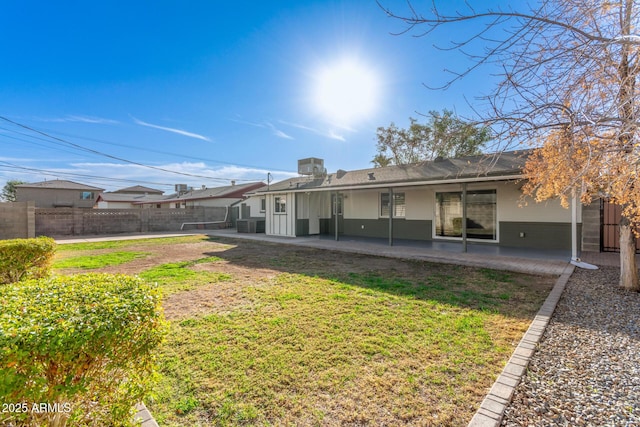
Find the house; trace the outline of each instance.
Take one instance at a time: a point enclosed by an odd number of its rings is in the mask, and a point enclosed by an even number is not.
[[[93,208],[97,197],[104,189],[96,187],[65,180],[59,180],[53,180],[27,184],[21,184],[16,186],[16,201],[21,202],[34,201],[36,208],[55,208],[62,207]]]
[[[138,201],[133,204],[143,206],[151,206],[164,209],[186,208],[198,206],[211,207],[228,207],[245,199],[245,194],[249,192],[254,191],[265,186],[263,182],[251,182],[243,184],[236,184],[232,181],[232,185],[219,187],[208,188],[204,186],[200,189],[188,189],[184,186],[176,185],[177,192],[158,200]]]
[[[277,236],[301,236],[327,234],[338,239],[342,236],[356,236],[389,239],[390,244],[396,239],[431,241],[475,242],[494,246],[572,250],[575,235],[576,244],[580,242],[582,210],[579,205],[573,222],[571,209],[564,209],[556,199],[538,204],[531,200],[524,204],[521,190],[526,151],[445,159],[408,165],[326,173],[321,159],[310,158],[299,161],[298,170],[302,176],[285,180],[256,191],[252,197],[264,207],[265,234]]]
[[[146,207],[155,207],[151,204],[142,205],[138,202],[148,202],[159,201],[165,198],[163,191],[143,186],[137,185],[110,192],[106,192],[99,194],[95,202],[95,206],[100,209],[130,209]]]
[[[124,194],[153,195],[163,195],[164,191],[144,186],[138,185],[128,187],[121,189],[113,191],[112,193]]]

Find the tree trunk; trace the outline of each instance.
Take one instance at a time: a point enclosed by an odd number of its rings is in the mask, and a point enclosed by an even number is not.
[[[628,218],[623,215],[620,222],[620,287],[626,290],[640,292],[640,285],[638,277],[638,267],[636,262],[635,247],[635,238]]]

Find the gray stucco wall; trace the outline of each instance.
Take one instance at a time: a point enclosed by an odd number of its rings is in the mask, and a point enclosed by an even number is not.
[[[389,220],[385,218],[378,219],[343,219],[344,235],[361,237],[388,238],[389,226]],[[432,222],[429,220],[417,220],[393,219],[393,235],[396,239],[419,240],[432,240]],[[334,221],[329,219],[321,219],[320,230],[321,234],[335,234],[335,229]]]
[[[346,235],[370,237],[387,238],[389,234],[389,220],[386,217],[377,219],[344,219],[344,234]],[[429,220],[417,220],[393,219],[393,237],[398,239],[419,240],[432,240],[432,222]]]
[[[571,250],[571,223],[531,222],[500,222],[499,227],[500,237],[500,246],[513,247],[525,247],[537,249],[556,249]],[[580,241],[581,229],[581,224],[578,224],[578,238]],[[520,237],[520,233],[524,233],[524,237]],[[578,250],[580,247],[580,242],[578,242]]]
[[[34,201],[37,208],[54,208],[58,207],[81,208],[92,208],[100,190],[57,189],[53,188],[41,188],[19,187],[16,190],[16,200],[21,202]],[[93,198],[83,200],[81,196],[84,191],[92,193]]]
[[[500,239],[499,246],[510,247],[525,247],[535,249],[552,249],[571,250],[571,223],[523,222],[499,222]],[[380,238],[388,238],[389,223],[387,219],[344,219],[344,235],[349,236]],[[419,240],[432,240],[432,220],[416,220],[394,219],[393,224],[393,235],[394,239]],[[334,235],[334,223],[332,219],[321,220],[321,233]],[[578,224],[578,239],[580,240],[582,224]],[[524,237],[520,237],[520,233],[524,233]],[[580,241],[577,248],[580,249]],[[496,244],[490,242],[486,244]]]

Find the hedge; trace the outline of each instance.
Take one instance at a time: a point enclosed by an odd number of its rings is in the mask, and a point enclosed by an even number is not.
[[[39,278],[49,276],[51,262],[55,253],[56,244],[53,239],[46,237],[37,237],[39,238],[24,239],[0,240],[0,284],[13,283],[28,278]]]
[[[160,343],[166,331],[158,287],[136,277],[104,274],[83,274],[29,280],[0,287],[0,402],[26,404],[19,411],[0,412],[0,423],[29,426],[123,426],[132,425],[133,405],[138,402],[149,392],[155,372],[153,352]],[[39,411],[37,405],[45,405],[45,411]]]

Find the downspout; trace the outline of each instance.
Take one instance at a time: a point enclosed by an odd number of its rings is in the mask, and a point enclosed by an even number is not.
[[[389,246],[393,246],[393,223],[394,201],[394,197],[393,188],[389,188],[389,228],[388,232]]]
[[[461,199],[462,207],[462,221],[461,225],[462,229],[462,252],[465,253],[467,252],[467,183],[462,183],[462,201]]]

